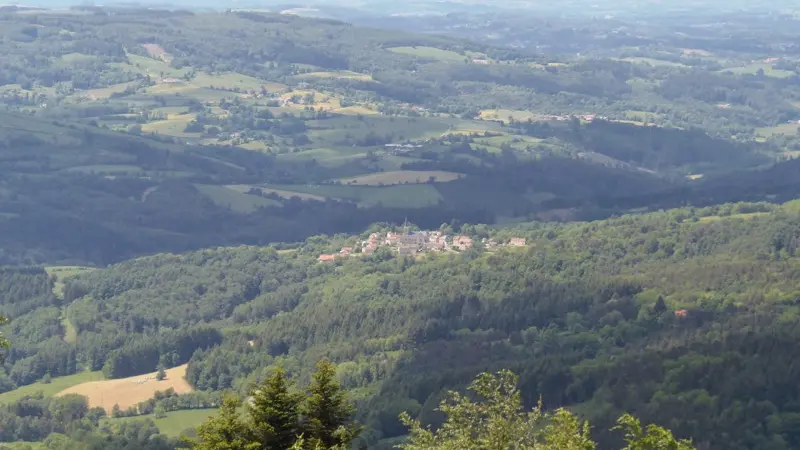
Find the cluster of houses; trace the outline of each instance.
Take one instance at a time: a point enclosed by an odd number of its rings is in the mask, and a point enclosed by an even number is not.
[[[359,243],[357,247],[343,247],[338,253],[319,255],[318,262],[331,262],[339,258],[352,256],[358,254],[360,249],[360,254],[368,255],[372,254],[380,247],[387,247],[401,255],[406,256],[429,252],[445,252],[449,251],[462,252],[471,249],[474,245],[474,241],[471,237],[463,235],[450,236],[438,231],[408,231],[401,233],[389,232],[385,234],[379,233],[372,233],[367,240]],[[526,247],[526,238],[513,238],[507,243],[502,244],[493,239],[485,239],[481,241],[487,250],[504,246],[513,247]]]
[[[599,117],[595,114],[584,114],[580,115],[543,115],[542,119],[546,121],[566,121],[571,120],[574,116],[587,122],[591,122],[597,119],[603,120],[607,120],[607,117],[603,116]]]

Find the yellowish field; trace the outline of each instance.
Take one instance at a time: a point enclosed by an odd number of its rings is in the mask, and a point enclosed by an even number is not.
[[[148,53],[151,57],[157,59],[165,61],[171,61],[171,56],[165,51],[163,47],[157,44],[150,43],[148,44],[142,44],[142,46]]]
[[[374,173],[356,177],[338,180],[344,184],[369,186],[390,185],[410,183],[427,183],[432,177],[437,182],[447,182],[456,180],[464,176],[458,173],[442,171],[395,171]]]
[[[770,213],[764,212],[756,212],[758,213],[734,214],[727,216],[708,216],[699,218],[699,223],[708,223],[715,222],[720,220],[739,219],[743,219],[745,220],[769,214]]]
[[[254,151],[269,152],[269,148],[264,142],[260,141],[251,141],[237,146],[241,148],[249,150]]]
[[[156,373],[121,379],[87,382],[68,388],[55,395],[60,396],[70,394],[76,394],[86,396],[90,407],[102,407],[110,415],[115,404],[123,410],[152,398],[157,391],[164,391],[171,388],[178,394],[190,393],[193,389],[185,379],[187,364],[166,370],[167,378],[161,381],[155,379]]]
[[[321,78],[329,78],[348,79],[364,81],[372,81],[373,79],[371,75],[365,74],[349,71],[336,71],[334,72],[313,72],[297,75],[297,78],[304,78],[308,79]]]

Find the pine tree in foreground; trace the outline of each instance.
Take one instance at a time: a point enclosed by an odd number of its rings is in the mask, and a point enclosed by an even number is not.
[[[253,389],[251,393],[252,397],[247,407],[248,415],[248,426],[255,442],[259,444],[259,448],[265,450],[288,450],[293,448],[301,432],[299,426],[299,414],[304,395],[300,392],[292,392],[293,384],[288,378],[282,368],[278,368],[265,382]]]
[[[309,388],[309,394],[303,406],[304,433],[312,448],[318,445],[325,449],[346,445],[351,442],[358,436],[360,429],[350,423],[355,410],[336,379],[336,367],[328,361],[321,361],[318,365]]]
[[[246,424],[241,420],[237,409],[241,402],[237,397],[228,395],[224,398],[218,416],[213,417],[198,427],[197,432],[198,441],[188,441],[192,449],[197,450],[259,450],[258,443],[252,441]]]

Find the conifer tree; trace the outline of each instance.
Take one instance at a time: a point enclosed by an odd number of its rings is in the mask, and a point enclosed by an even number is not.
[[[188,441],[193,450],[259,450],[259,445],[251,440],[249,431],[246,425],[240,418],[237,409],[240,403],[237,397],[230,395],[224,398],[218,416],[213,417],[198,427],[197,431],[198,441]]]
[[[361,429],[350,423],[354,408],[336,379],[336,370],[334,365],[327,361],[321,361],[318,365],[309,388],[308,396],[303,408],[304,423],[303,427],[310,449],[320,445],[324,448],[333,448],[339,445],[346,445],[358,436]]]
[[[265,450],[287,450],[292,448],[301,432],[299,428],[299,416],[301,404],[304,396],[301,392],[292,392],[293,384],[287,377],[283,368],[278,368],[270,377],[251,391],[252,398],[248,405],[248,426],[255,442],[259,443],[259,448]]]

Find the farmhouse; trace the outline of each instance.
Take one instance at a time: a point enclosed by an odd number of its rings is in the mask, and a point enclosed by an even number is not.
[[[526,245],[526,239],[524,238],[512,238],[509,242],[508,246],[517,247],[525,247]]]
[[[470,249],[473,245],[473,241],[470,237],[466,236],[456,236],[453,240],[452,247],[460,251],[465,251]]]
[[[318,261],[319,262],[325,262],[323,263],[331,262],[335,261],[336,257],[336,255],[330,254],[323,254],[319,256]]]
[[[353,250],[353,248],[351,247],[344,247],[340,250],[339,254],[343,256],[348,256],[352,254]]]

